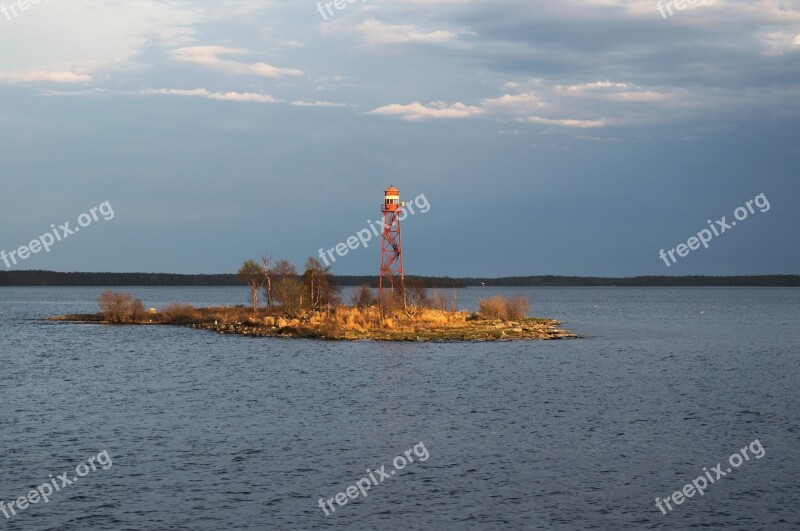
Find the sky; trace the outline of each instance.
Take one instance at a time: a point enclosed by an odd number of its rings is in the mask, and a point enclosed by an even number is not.
[[[347,240],[379,218],[384,189],[395,184],[405,202],[427,205],[402,221],[405,274],[462,276],[573,275],[598,276],[800,274],[800,208],[800,1],[646,0],[362,0],[318,3],[312,0],[195,2],[142,0],[0,1],[0,250],[17,253],[0,270],[41,269],[60,271],[234,273],[244,260],[268,253],[302,266],[306,259]],[[334,274],[377,274],[381,254],[377,237],[331,262]]]

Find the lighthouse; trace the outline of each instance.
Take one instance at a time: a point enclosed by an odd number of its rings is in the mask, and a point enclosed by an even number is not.
[[[379,301],[384,302],[383,294],[385,289],[390,290],[404,301],[404,278],[402,256],[401,231],[400,223],[401,217],[405,217],[403,208],[405,204],[400,202],[400,194],[397,188],[390,186],[384,193],[384,200],[381,207],[383,217],[381,258],[379,284]]]

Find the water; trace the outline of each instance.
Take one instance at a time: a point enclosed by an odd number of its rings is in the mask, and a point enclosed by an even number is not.
[[[573,341],[477,343],[347,343],[239,337],[172,327],[112,327],[35,321],[52,314],[95,311],[98,288],[4,288],[0,290],[0,499],[7,504],[59,474],[106,450],[113,466],[96,470],[6,520],[0,512],[0,527],[13,530],[156,529],[437,529],[636,529],[669,528],[800,529],[799,368],[800,289],[540,288],[522,290],[533,299],[533,314],[557,318],[585,338]],[[764,447],[764,458],[749,460],[664,516],[654,505],[683,486],[757,438]],[[421,442],[429,454],[382,482],[326,517],[317,500],[331,498],[383,464],[391,471],[393,459]],[[247,304],[248,292],[240,288],[131,288],[150,307],[177,300],[198,304]],[[478,296],[520,289],[473,288],[460,292],[460,306],[473,306]]]

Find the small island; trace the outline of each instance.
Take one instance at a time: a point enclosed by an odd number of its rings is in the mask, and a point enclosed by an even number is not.
[[[558,328],[561,322],[551,319],[527,317],[530,301],[521,295],[509,298],[498,295],[480,300],[476,313],[458,309],[457,293],[449,297],[443,291],[434,289],[430,294],[421,281],[406,278],[402,290],[391,290],[378,297],[368,284],[354,290],[350,306],[342,303],[339,288],[326,268],[314,258],[309,258],[304,274],[298,275],[293,265],[284,259],[272,265],[270,256],[264,256],[261,265],[252,260],[246,261],[238,273],[239,279],[251,289],[252,306],[195,307],[174,301],[160,310],[153,308],[147,310],[143,302],[129,293],[105,290],[98,299],[99,312],[92,314],[75,314],[52,317],[48,320],[115,325],[165,325],[180,326],[226,334],[235,334],[256,337],[273,337],[339,340],[416,341],[472,341],[558,339],[576,338],[571,332]],[[259,292],[262,288],[266,296],[266,306],[259,305]]]
[[[172,325],[212,331],[222,334],[236,334],[255,337],[273,337],[342,340],[417,341],[472,341],[554,339],[576,338],[571,332],[558,328],[561,323],[557,320],[527,317],[530,302],[523,295],[510,298],[498,296],[480,300],[477,313],[459,309],[456,296],[449,298],[443,291],[435,290],[429,295],[426,288],[410,280],[402,298],[393,293],[379,301],[370,286],[362,286],[353,293],[351,306],[342,304],[338,295],[339,290],[332,285],[325,269],[312,267],[299,277],[283,260],[277,273],[265,281],[264,270],[249,260],[238,274],[252,289],[253,306],[196,307],[174,301],[161,310],[146,309],[143,302],[128,293],[105,290],[98,299],[99,312],[92,314],[76,314],[53,317],[49,320],[114,325]],[[264,285],[268,286],[266,307],[258,304],[258,292]]]
[[[469,341],[553,339],[576,338],[571,332],[558,328],[559,320],[526,317],[516,320],[485,318],[479,314],[462,311],[425,310],[415,317],[381,317],[378,309],[365,310],[348,307],[339,307],[328,313],[305,313],[295,318],[253,316],[250,309],[243,307],[218,307],[196,308],[186,305],[172,305],[159,312],[149,313],[143,318],[119,323],[109,320],[103,313],[66,315],[50,318],[50,320],[84,323],[143,325],[172,325],[212,331],[222,334],[235,334],[256,337],[273,337],[341,340],[412,341]]]

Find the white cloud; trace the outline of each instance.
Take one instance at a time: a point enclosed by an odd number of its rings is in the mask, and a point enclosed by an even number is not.
[[[554,90],[567,94],[571,97],[609,101],[628,102],[632,103],[639,102],[653,102],[662,101],[674,96],[673,92],[662,92],[628,83],[606,81],[569,85],[557,85]]]
[[[303,73],[299,69],[289,68],[282,68],[263,63],[254,63],[250,64],[231,60],[221,59],[220,55],[240,55],[247,54],[246,50],[217,46],[194,46],[175,49],[170,51],[170,57],[174,60],[180,62],[201,65],[209,68],[226,71],[236,74],[251,74],[263,77],[276,78],[286,76],[299,76]]]
[[[40,83],[72,84],[83,83],[90,83],[92,79],[92,75],[85,73],[79,73],[67,71],[13,71],[11,72],[0,72],[0,83],[13,84]]]
[[[407,105],[399,104],[392,104],[380,107],[368,112],[367,114],[399,117],[402,120],[415,122],[433,118],[441,119],[448,118],[466,118],[482,114],[485,112],[482,108],[474,106],[468,106],[462,103],[456,103],[449,105],[444,102],[431,102],[426,106],[417,101]]]
[[[547,125],[553,125],[566,127],[589,128],[603,127],[608,124],[603,120],[589,120],[567,119],[555,119],[536,116],[528,116],[523,118],[519,118],[518,121],[523,122],[533,123]]]
[[[70,0],[66,2],[56,1],[41,3],[24,12],[18,10],[12,24],[0,13],[0,49],[6,51],[0,59],[0,69],[44,69],[44,65],[61,63],[90,62],[121,65],[135,61],[145,47],[155,45],[182,46],[195,36],[195,24],[203,19],[203,8],[183,2],[152,0],[129,0],[109,2],[104,0]],[[5,0],[6,5],[13,3]]]
[[[590,82],[581,84],[565,85],[559,85],[557,89],[573,92],[583,92],[594,91],[600,89],[628,89],[631,85],[627,83],[622,83],[607,81]]]
[[[549,106],[538,95],[533,92],[526,92],[519,94],[506,94],[498,98],[486,99],[482,102],[484,106],[514,109],[529,109]]]
[[[413,43],[422,44],[440,44],[447,43],[457,40],[458,34],[450,31],[440,30],[425,30],[416,25],[408,24],[388,24],[371,18],[360,23],[352,25],[343,20],[320,25],[323,32],[340,34],[345,35],[354,34],[358,35],[368,43],[374,45]]]
[[[291,102],[291,105],[295,106],[308,107],[348,107],[351,105],[340,103],[336,103],[324,101],[308,101],[299,100]]]
[[[246,92],[245,93],[235,92],[212,92],[206,89],[201,88],[197,89],[150,89],[139,92],[142,94],[151,95],[169,95],[180,96],[201,97],[216,100],[243,102],[270,103],[274,103],[278,101],[272,96],[267,94]]]

